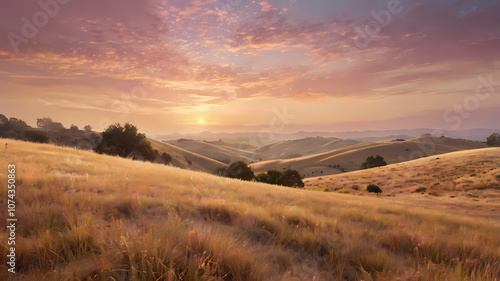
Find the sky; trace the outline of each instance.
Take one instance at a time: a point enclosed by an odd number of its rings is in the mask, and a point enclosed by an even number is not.
[[[500,2],[496,0],[306,0],[51,0],[29,1],[2,0],[0,15],[0,113],[10,117],[18,117],[35,127],[37,118],[48,117],[68,127],[72,124],[82,127],[89,124],[97,131],[104,130],[109,124],[130,122],[147,134],[166,134],[176,132],[235,132],[267,130],[278,133],[302,131],[340,131],[433,128],[445,129],[500,128]]]

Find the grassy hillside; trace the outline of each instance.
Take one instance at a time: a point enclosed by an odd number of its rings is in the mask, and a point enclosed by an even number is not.
[[[347,192],[359,195],[367,195],[366,187],[370,184],[378,185],[383,191],[382,196],[402,196],[414,201],[419,200],[423,206],[431,206],[457,213],[471,214],[490,217],[500,222],[500,148],[486,148],[480,149],[461,151],[449,153],[391,165],[330,176],[311,178],[304,180],[307,189],[326,188],[331,191]]]
[[[273,169],[293,169],[298,170],[301,175],[305,177],[312,177],[336,174],[346,171],[354,171],[359,170],[361,165],[369,155],[381,155],[388,164],[403,162],[427,156],[441,154],[456,151],[486,147],[486,144],[478,142],[445,138],[418,138],[416,139],[400,142],[384,141],[358,144],[315,155],[285,160],[274,160],[257,163],[252,165],[253,170],[259,172],[264,172]]]
[[[477,197],[495,196],[489,193],[497,193],[500,199],[500,148],[485,148],[478,149],[454,152],[435,156],[431,156],[411,161],[376,168],[329,176],[310,178],[304,181],[310,184],[325,186],[332,189],[350,188],[356,193],[367,193],[364,189],[357,190],[352,187],[376,184],[384,188],[384,195],[397,195],[403,193],[411,193],[420,188],[427,188],[427,191],[445,195]]]
[[[234,180],[157,164],[147,163],[59,147],[8,140],[9,146],[0,159],[0,182],[7,183],[6,166],[12,163],[16,164],[17,239],[16,244],[17,274],[7,276],[9,280],[302,280],[498,280],[500,275],[500,225],[495,221],[455,215],[421,208],[411,200],[370,197],[308,191]],[[0,279],[5,279],[7,250],[3,243],[0,249]],[[1,184],[0,197],[7,198],[6,186]],[[0,209],[7,210],[6,200],[0,200]],[[5,222],[8,214],[0,211],[0,219]],[[5,242],[8,234],[3,230],[0,239]]]
[[[174,146],[170,144],[150,139],[149,140],[153,149],[158,150],[160,155],[164,152],[168,153],[172,158],[172,162],[170,163],[172,166],[190,170],[201,171],[210,173],[214,173],[218,168],[226,166],[226,164],[202,155]]]
[[[346,147],[361,143],[355,140],[347,140],[336,138],[331,138],[315,137],[313,138],[307,138],[295,140],[291,140],[283,141],[258,148],[257,152],[268,155],[273,159],[283,159],[294,158],[317,154],[327,152],[345,147]]]
[[[231,146],[226,144],[222,142],[212,142],[192,140],[179,140],[175,141],[170,141],[169,143],[175,146],[194,153],[205,156],[218,161],[228,164],[232,162],[238,161],[242,161],[246,163],[250,163],[256,161],[260,161],[260,159],[267,160],[272,158],[269,156],[255,152],[250,148],[246,145],[241,148]]]
[[[191,140],[184,139],[175,141],[169,141],[169,143],[181,148],[216,160],[221,162],[228,163],[236,161],[242,161],[246,163],[251,163],[275,159],[286,159],[299,157],[321,153],[360,143],[359,141],[351,140],[344,140],[336,138],[328,138],[316,137],[314,138],[307,138],[295,140],[282,141],[275,143],[258,147],[253,147],[246,145],[241,145],[241,148],[237,145],[227,144],[223,142],[214,142]]]

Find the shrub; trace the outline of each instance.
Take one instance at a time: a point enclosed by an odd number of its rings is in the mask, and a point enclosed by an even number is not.
[[[420,187],[416,189],[415,192],[418,193],[425,193],[427,190],[428,189],[424,187]]]
[[[367,186],[367,191],[371,193],[376,193],[378,197],[379,192],[380,193],[382,193],[382,190],[376,185],[371,184]]]
[[[327,187],[325,186],[321,186],[312,190],[316,191],[325,192],[330,192],[330,189]]]
[[[338,190],[338,193],[346,194],[350,194],[352,192],[350,190],[346,189],[342,189]]]
[[[377,157],[371,156],[367,157],[365,162],[362,163],[361,169],[367,169],[376,167],[385,166],[387,165],[387,162],[383,160],[385,159],[379,155],[375,156]]]

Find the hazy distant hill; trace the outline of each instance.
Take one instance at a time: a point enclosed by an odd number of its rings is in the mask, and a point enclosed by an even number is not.
[[[152,138],[159,140],[176,140],[181,138],[211,141],[217,141],[220,139],[227,143],[245,143],[254,146],[261,146],[281,141],[308,138],[317,136],[328,138],[332,137],[344,139],[352,139],[362,141],[376,141],[397,138],[411,139],[420,137],[425,134],[431,134],[435,137],[441,137],[441,135],[452,138],[464,139],[478,141],[486,141],[486,138],[492,134],[500,131],[500,128],[495,129],[483,128],[478,128],[462,130],[437,130],[429,128],[420,128],[418,129],[386,130],[345,131],[341,132],[306,132],[302,131],[288,134],[276,133],[265,134],[265,138],[261,133],[256,132],[224,133],[220,133],[204,132],[196,134],[186,134],[178,133],[153,135]]]
[[[291,159],[285,160],[273,160],[252,164],[252,169],[257,172],[264,172],[273,169],[293,169],[298,170],[301,175],[305,177],[312,177],[324,175],[338,174],[342,172],[359,170],[361,165],[366,159],[369,156],[381,155],[385,160],[389,164],[402,162],[428,156],[462,150],[481,148],[487,147],[485,143],[446,138],[418,138],[413,140],[403,141],[384,141],[378,142],[362,143],[338,149],[329,152]]]
[[[314,137],[295,140],[282,141],[275,143],[259,147],[254,147],[243,144],[228,144],[222,141],[201,141],[189,139],[181,139],[173,141],[167,141],[172,145],[213,159],[224,163],[228,163],[236,161],[243,161],[247,163],[252,163],[275,159],[287,159],[300,157],[329,151],[359,143],[359,141],[351,140],[344,140],[336,138],[332,138]]]
[[[244,145],[240,147],[237,145],[228,145],[221,141],[213,142],[193,140],[184,139],[180,139],[175,141],[167,142],[175,146],[213,159],[228,164],[235,161],[241,161],[249,163],[272,159],[269,155],[256,152],[254,148]]]
[[[330,151],[360,143],[359,141],[353,140],[347,140],[335,138],[312,137],[296,140],[287,140],[257,148],[258,153],[264,154],[274,159],[285,159],[294,158],[316,154]]]
[[[167,143],[160,142],[155,140],[149,139],[154,150],[158,150],[160,155],[164,152],[168,153],[172,158],[171,165],[177,167],[185,169],[214,173],[218,168],[226,166],[226,164],[208,157],[194,153]]]

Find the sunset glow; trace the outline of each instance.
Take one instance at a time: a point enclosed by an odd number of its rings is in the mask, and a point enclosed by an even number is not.
[[[419,128],[466,129],[476,127],[495,128],[500,117],[500,96],[498,92],[500,77],[500,4],[494,0],[468,1],[393,1],[270,0],[254,1],[198,0],[154,0],[66,1],[46,0],[41,2],[5,1],[1,10],[0,78],[1,96],[0,112],[8,116],[16,116],[34,126],[38,117],[50,117],[67,125],[75,124],[81,127],[90,123],[97,131],[114,122],[132,122],[148,134],[200,131],[200,125],[210,131],[256,131],[269,128],[273,122],[284,132]],[[284,111],[292,117],[284,123],[276,113]]]

